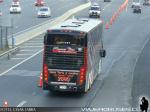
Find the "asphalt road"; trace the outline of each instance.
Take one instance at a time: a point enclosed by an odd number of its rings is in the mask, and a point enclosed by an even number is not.
[[[50,107],[104,107],[111,107],[115,108],[122,107],[124,108],[131,107],[138,103],[137,101],[137,97],[143,95],[149,96],[149,88],[148,77],[149,70],[145,68],[150,64],[144,59],[148,59],[149,54],[146,54],[149,47],[149,44],[146,45],[149,39],[149,32],[150,26],[148,25],[150,17],[149,14],[150,7],[142,7],[142,14],[133,14],[129,3],[127,10],[121,13],[117,19],[107,31],[104,26],[104,39],[103,37],[104,45],[105,49],[106,47],[107,55],[103,62],[103,71],[100,77],[97,78],[91,90],[87,94],[83,95],[74,94],[70,93],[66,94],[62,93],[56,94],[52,94],[48,91],[44,91],[37,87],[37,83],[39,79],[39,75],[41,71],[42,65],[42,53],[38,53],[33,57],[22,63],[2,76],[0,78],[0,104],[1,106],[6,99],[9,103],[9,106],[27,106]],[[120,5],[123,1],[114,0],[111,4],[99,2],[104,9],[101,19],[106,23],[110,18],[113,12],[117,11]],[[9,60],[5,65],[6,68],[1,70],[5,70],[9,65],[11,65],[16,62],[21,60],[21,56],[26,56],[25,55],[19,55],[20,60]],[[76,16],[87,16],[87,10],[77,14]],[[143,83],[144,78],[146,82]],[[40,51],[42,48],[39,48]],[[143,56],[147,55],[147,57]],[[147,62],[146,64],[143,62]],[[1,64],[0,66],[4,66]]]
[[[37,18],[37,15],[38,7],[34,6],[34,4],[36,0],[20,0],[20,3],[22,10],[21,14],[11,14],[9,13],[9,9],[11,5],[12,0],[4,0],[4,2],[0,3],[0,10],[2,11],[3,15],[0,17],[1,25],[6,26],[11,26],[13,23],[13,33],[17,33],[39,24],[50,19],[52,19],[56,18],[61,15],[65,12],[69,10],[69,9],[84,3],[88,1],[86,0],[57,0],[57,2],[54,0],[44,0],[45,2],[45,6],[51,7],[50,8],[52,13],[50,18]]]
[[[149,59],[150,55],[150,51],[149,53],[150,45],[150,40],[148,40],[148,41],[143,48],[143,49],[137,61],[134,72],[133,82],[132,97],[132,102],[131,102],[133,107],[139,107],[140,103],[141,105],[141,100],[143,96],[147,98],[146,99],[150,102],[150,75],[149,76],[150,72],[150,67],[149,69],[150,61]],[[149,35],[148,33],[147,38],[150,38],[150,34]]]

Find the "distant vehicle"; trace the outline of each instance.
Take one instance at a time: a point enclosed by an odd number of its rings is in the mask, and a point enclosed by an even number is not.
[[[0,0],[0,3],[4,2],[2,1],[4,0]]]
[[[19,0],[13,0],[13,2],[19,4]]]
[[[21,13],[21,7],[19,3],[20,2],[13,2],[10,8],[10,13]]]
[[[150,5],[150,0],[144,0],[143,6],[144,5]]]
[[[91,87],[93,83],[96,78],[101,72],[102,57],[105,57],[105,51],[103,48],[102,36],[103,30],[103,25],[102,21],[96,19],[82,18],[74,19],[70,19],[62,23],[55,26],[48,30],[44,37],[44,43],[43,64],[43,90],[58,91],[64,91],[79,92],[84,93],[88,91]]]
[[[38,9],[38,15],[37,13],[38,17],[50,17],[51,15],[51,11],[49,7],[40,7],[39,11]]]
[[[104,2],[111,2],[111,0],[104,0]]]
[[[2,16],[2,11],[0,11],[0,16]]]
[[[35,5],[36,6],[44,6],[45,3],[44,0],[36,0]]]
[[[138,0],[133,0],[131,6],[132,9],[135,5],[140,5],[140,1]]]
[[[90,9],[89,10],[89,17],[100,17],[101,13],[101,9],[99,5],[92,5]]]
[[[137,4],[133,7],[133,13],[141,13],[141,5]]]

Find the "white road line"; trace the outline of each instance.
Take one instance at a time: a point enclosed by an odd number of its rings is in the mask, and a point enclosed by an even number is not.
[[[120,60],[124,55],[125,57],[125,55],[127,51],[125,49],[119,56],[117,59],[115,59],[110,63],[108,68],[107,69],[106,73],[104,74],[106,74],[103,78],[107,77],[107,76],[114,64]]]
[[[39,44],[43,44],[43,42],[37,41],[29,41],[26,43],[32,44],[30,43]]]
[[[26,77],[40,77],[40,74],[34,75],[25,75],[21,74],[23,75],[18,74],[17,75],[13,75],[13,76]],[[9,76],[8,74],[7,76]]]
[[[22,107],[26,102],[27,104],[27,101],[23,101],[19,103],[20,104],[16,106],[18,107]]]
[[[27,42],[29,43],[43,43],[44,40],[42,39],[35,39],[37,40],[31,40]]]
[[[26,58],[10,58],[13,60],[21,60]]]
[[[43,40],[43,38],[42,37],[38,37],[29,41],[34,41]],[[44,35],[42,34],[39,35],[44,37]]]
[[[21,46],[21,48],[32,48],[30,47],[34,48],[39,47],[43,47],[43,45],[41,46]]]
[[[22,50],[19,50],[23,52],[34,51],[32,48],[32,50],[30,49],[26,49]]]
[[[0,76],[1,76],[7,73],[20,65],[32,58],[37,55],[43,51],[43,49],[37,52],[31,56],[24,60],[12,67],[0,74]]]
[[[34,53],[30,54],[15,54],[20,56],[25,55],[32,55]]]
[[[43,46],[43,44],[42,43],[30,42],[31,43],[26,43],[25,46],[34,46],[32,45],[39,46]]]
[[[104,10],[112,4],[110,3],[106,5],[103,9]]]
[[[128,4],[127,2],[126,11],[127,13],[128,10]]]

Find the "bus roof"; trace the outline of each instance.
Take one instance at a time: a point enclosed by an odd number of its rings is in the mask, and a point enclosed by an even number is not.
[[[68,30],[77,31],[88,32],[94,28],[95,27],[103,23],[102,22],[102,21],[97,19],[87,18],[71,18],[73,19],[69,19],[60,24],[57,25],[49,29],[52,30]]]

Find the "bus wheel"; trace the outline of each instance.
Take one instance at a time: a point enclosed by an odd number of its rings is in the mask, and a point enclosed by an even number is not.
[[[58,91],[51,89],[49,89],[49,92],[52,94],[56,94]]]

